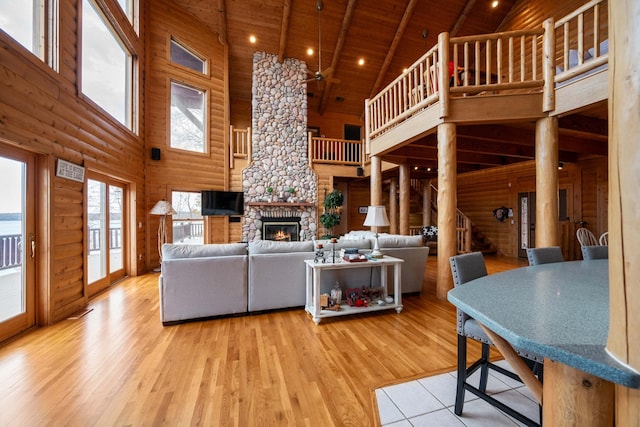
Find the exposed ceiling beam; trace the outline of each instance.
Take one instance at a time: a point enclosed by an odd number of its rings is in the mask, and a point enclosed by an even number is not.
[[[286,48],[289,29],[290,18],[291,12],[291,0],[283,0],[283,13],[281,25],[280,38],[279,48],[278,55],[278,62],[283,63],[286,52]]]
[[[226,9],[225,0],[218,0],[219,24],[219,29],[218,36],[219,40],[222,45],[227,45],[227,36],[226,13]]]
[[[370,92],[369,98],[373,97],[377,92],[380,86],[395,55],[397,49],[401,41],[407,26],[409,23],[418,0],[410,0],[405,10],[402,18],[397,28],[391,44],[387,51],[385,58]]]
[[[331,64],[331,68],[335,71],[343,50],[346,38],[353,16],[357,1],[358,0],[350,0],[347,5],[334,52]],[[326,80],[321,100],[319,104],[318,111],[320,115],[324,114],[330,94],[331,85],[331,81]]]
[[[570,115],[559,118],[559,129],[564,130],[570,130],[579,133],[602,136],[604,140],[608,139],[608,121],[592,117],[590,117],[578,114]]]
[[[460,15],[458,17],[456,21],[451,28],[449,32],[450,37],[454,37],[457,36],[459,30],[464,22],[471,11],[477,0],[468,0]]]

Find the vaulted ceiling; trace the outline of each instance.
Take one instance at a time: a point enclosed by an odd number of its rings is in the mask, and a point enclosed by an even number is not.
[[[174,0],[180,5],[211,28],[229,48],[229,78],[232,122],[239,117],[248,122],[251,102],[252,58],[254,52],[263,51],[278,55],[281,59],[291,57],[306,61],[310,72],[318,71],[318,26],[321,26],[321,69],[332,67],[339,83],[308,83],[308,108],[321,114],[336,113],[362,117],[365,101],[392,81],[428,49],[436,44],[439,32],[449,32],[454,36],[490,33],[498,31],[517,0],[499,0],[496,8],[491,7],[493,0],[386,0],[323,0],[322,12],[318,13],[317,0]],[[480,126],[460,127],[458,131],[458,172],[533,159],[534,131],[532,123],[516,126]],[[577,115],[560,119],[560,161],[576,161],[580,156],[607,155],[607,113],[606,103]],[[420,165],[423,169],[436,164],[435,137],[430,136],[393,155],[408,158],[411,165]],[[306,54],[309,47],[315,51],[313,57]],[[249,42],[250,36],[255,36],[256,43]],[[362,58],[364,65],[357,64]]]

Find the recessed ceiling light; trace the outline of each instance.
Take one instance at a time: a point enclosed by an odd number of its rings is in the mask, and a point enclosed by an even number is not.
[[[255,36],[254,35],[250,35],[249,38],[250,43],[255,44],[257,40]]]
[[[491,3],[492,8],[496,8],[499,4],[499,1],[497,0],[493,0],[492,5]]]
[[[408,70],[409,69],[405,67],[404,69],[403,67],[402,73],[406,73]]]
[[[307,51],[307,55],[309,56],[313,56],[314,52],[315,51],[311,48],[308,48]]]
[[[363,64],[364,66],[365,62],[364,58],[360,58],[358,61],[358,65],[362,66]]]

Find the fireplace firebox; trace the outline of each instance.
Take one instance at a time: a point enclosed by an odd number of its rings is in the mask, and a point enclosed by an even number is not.
[[[290,217],[292,218],[262,218],[262,236],[263,240],[284,241],[298,241],[300,232],[300,218]]]

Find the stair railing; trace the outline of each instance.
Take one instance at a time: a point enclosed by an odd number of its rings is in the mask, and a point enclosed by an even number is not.
[[[466,253],[471,252],[472,232],[472,224],[470,218],[457,208],[456,209],[456,243],[457,253]],[[437,195],[438,189],[432,183],[431,185],[432,191]],[[437,197],[433,199],[437,205]],[[437,208],[434,213],[437,215]]]

